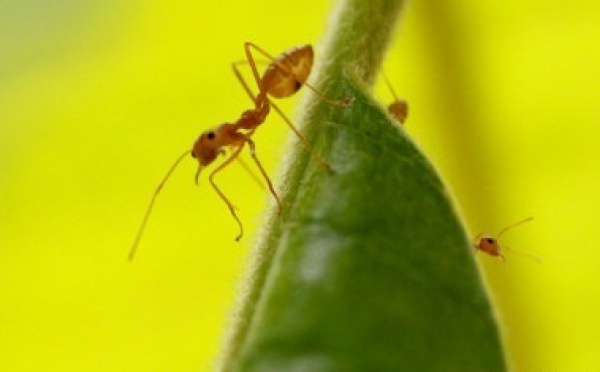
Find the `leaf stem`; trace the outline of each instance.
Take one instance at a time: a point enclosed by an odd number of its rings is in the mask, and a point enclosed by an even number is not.
[[[474,369],[503,370],[505,366],[496,321],[474,260],[472,249],[446,190],[434,169],[413,143],[371,97],[367,90],[374,81],[402,6],[403,0],[346,0],[338,2],[313,77],[315,86],[333,99],[350,97],[353,101],[345,108],[329,105],[310,94],[304,102],[298,123],[313,148],[334,168],[335,174],[327,175],[300,146],[294,146],[284,161],[281,192],[287,222],[283,222],[272,213],[256,247],[220,367],[225,371],[253,370],[455,370],[468,365]]]

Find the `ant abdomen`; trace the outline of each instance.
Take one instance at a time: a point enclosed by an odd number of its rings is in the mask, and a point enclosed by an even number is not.
[[[311,71],[314,57],[314,53],[311,45],[306,45],[299,47],[295,47],[287,51],[276,57],[266,70],[263,76],[262,81],[263,85],[270,96],[277,98],[283,98],[291,96],[299,90],[306,81]]]

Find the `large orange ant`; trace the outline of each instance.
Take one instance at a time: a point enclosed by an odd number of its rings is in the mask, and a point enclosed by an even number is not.
[[[524,223],[531,221],[534,217],[529,217],[525,219],[512,224],[504,228],[497,234],[495,238],[484,234],[479,234],[475,239],[473,245],[476,251],[480,251],[492,256],[499,257],[503,261],[505,260],[504,256],[501,251],[501,249],[499,242],[499,238],[507,231]],[[505,250],[518,253],[523,255],[537,262],[537,263],[541,263],[541,260],[537,257],[524,252],[514,250],[506,246],[503,246],[502,249]]]
[[[180,162],[190,153],[199,163],[195,178],[197,185],[201,170],[212,163],[221,155],[226,155],[226,149],[230,150],[230,156],[209,174],[209,180],[213,188],[226,205],[239,227],[239,233],[236,238],[238,242],[243,235],[243,227],[233,205],[217,185],[214,180],[215,175],[237,159],[244,146],[248,145],[250,154],[267,184],[270,192],[277,202],[278,214],[282,215],[282,203],[274,189],[271,181],[256,154],[256,146],[251,137],[260,125],[266,120],[271,108],[275,109],[302,143],[319,166],[330,172],[330,166],[314,152],[306,140],[277,106],[268,97],[285,98],[294,94],[304,85],[314,92],[318,97],[329,104],[341,106],[348,104],[348,99],[337,101],[331,100],[307,82],[313,64],[314,54],[312,46],[308,45],[291,48],[275,58],[254,43],[246,42],[244,46],[247,59],[232,63],[233,71],[243,88],[254,104],[254,108],[244,111],[235,122],[222,124],[201,134],[195,142],[191,150],[187,150],[176,159],[156,189],[149,204],[129,254],[129,261],[133,259],[157,197],[164,185]],[[240,64],[249,64],[255,81],[259,90],[256,97],[238,69]],[[261,77],[258,71],[252,50],[269,59],[269,64]]]

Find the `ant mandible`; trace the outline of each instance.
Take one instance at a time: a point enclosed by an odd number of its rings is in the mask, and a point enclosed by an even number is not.
[[[534,217],[529,217],[525,219],[512,224],[504,228],[497,234],[495,238],[487,235],[480,234],[474,239],[473,246],[476,251],[480,251],[492,256],[499,257],[503,261],[505,261],[504,255],[502,254],[501,249],[499,242],[499,238],[507,231],[524,223],[531,221]],[[523,255],[537,262],[537,263],[541,263],[541,260],[537,257],[524,252],[513,250],[515,249],[509,249],[506,245],[501,248],[505,250],[518,253]]]
[[[195,142],[191,151],[187,150],[176,159],[156,189],[147,209],[129,254],[129,261],[133,259],[157,197],[165,184],[177,166],[188,154],[197,159],[199,165],[195,177],[197,185],[201,170],[212,163],[221,155],[225,155],[228,148],[231,152],[230,156],[209,174],[208,178],[213,188],[226,205],[239,227],[239,233],[236,238],[238,242],[243,235],[243,227],[233,205],[217,185],[214,180],[215,175],[229,165],[237,158],[246,144],[249,146],[250,154],[267,184],[270,192],[277,202],[278,214],[282,215],[282,203],[274,189],[271,181],[256,154],[256,146],[251,137],[257,129],[266,119],[272,106],[284,120],[320,167],[331,172],[330,166],[314,152],[306,140],[279,108],[268,98],[286,98],[296,93],[302,86],[306,86],[325,102],[333,105],[342,106],[347,105],[350,99],[331,100],[307,82],[313,64],[314,54],[312,46],[308,45],[291,48],[278,56],[274,57],[254,43],[246,42],[244,46],[246,59],[232,64],[233,72],[254,104],[254,108],[244,111],[235,122],[222,124],[201,134]],[[239,68],[240,64],[249,64],[255,81],[259,90],[256,97],[240,72]],[[269,60],[269,64],[261,77],[251,50],[253,50]]]

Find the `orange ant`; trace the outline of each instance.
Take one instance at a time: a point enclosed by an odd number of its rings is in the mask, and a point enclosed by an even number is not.
[[[251,155],[266,183],[278,206],[278,214],[282,215],[282,203],[274,189],[272,183],[257,156],[255,143],[251,138],[259,126],[266,120],[271,108],[275,109],[299,139],[315,161],[324,169],[331,172],[331,168],[326,162],[313,152],[306,140],[277,106],[268,97],[285,98],[294,94],[304,85],[314,92],[320,99],[332,105],[343,106],[349,103],[349,98],[338,101],[331,100],[307,82],[313,64],[314,54],[312,46],[308,45],[292,48],[274,58],[255,43],[248,42],[244,44],[246,60],[232,63],[233,71],[243,88],[254,104],[254,108],[244,111],[235,122],[222,124],[201,134],[195,142],[191,150],[187,150],[176,159],[156,189],[147,209],[129,254],[129,261],[133,259],[157,197],[164,185],[180,162],[189,154],[198,160],[199,165],[195,177],[196,185],[198,183],[201,170],[215,161],[219,155],[225,155],[227,147],[231,153],[227,159],[211,172],[208,178],[213,188],[226,205],[239,227],[239,233],[236,238],[237,242],[243,237],[243,227],[233,205],[217,185],[214,180],[215,175],[233,162],[247,143]],[[239,71],[240,64],[249,64],[259,91],[256,97]],[[269,64],[261,77],[260,77],[253,54],[252,49],[269,60]]]
[[[475,239],[473,245],[476,251],[481,251],[492,256],[499,257],[502,261],[506,261],[501,251],[501,249],[499,242],[499,238],[507,231],[524,223],[531,221],[534,217],[529,217],[525,219],[520,221],[519,221],[504,228],[497,234],[495,238],[487,235],[479,234]],[[513,252],[519,253],[537,262],[537,263],[541,263],[541,260],[537,257],[524,252],[518,251],[511,249],[506,246],[503,246],[502,249],[507,250]]]
[[[408,114],[408,104],[406,100],[399,99],[389,80],[386,75],[382,71],[382,76],[394,99],[394,101],[387,107],[389,114],[393,116],[400,124],[404,124],[407,118]]]

